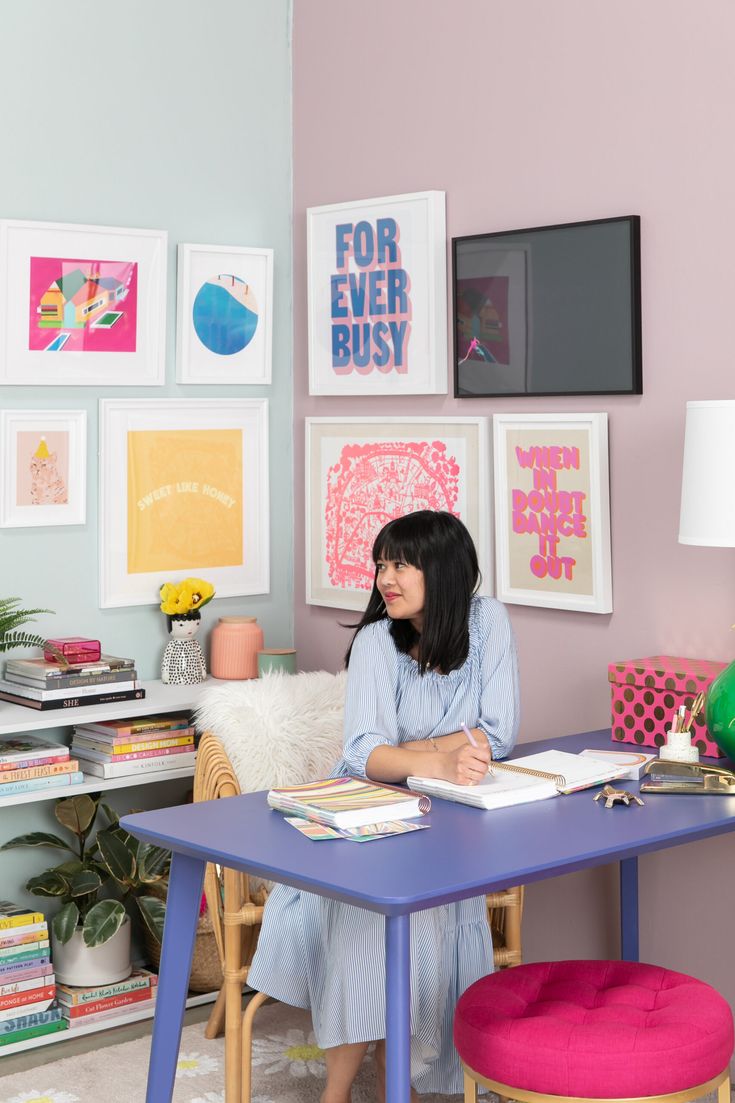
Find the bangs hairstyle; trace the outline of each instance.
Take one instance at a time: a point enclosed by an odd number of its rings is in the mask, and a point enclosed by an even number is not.
[[[424,574],[425,594],[422,632],[420,636],[408,620],[391,620],[391,635],[399,651],[407,653],[418,643],[418,662],[421,673],[431,670],[447,673],[461,666],[467,658],[469,646],[468,620],[471,600],[479,585],[480,574],[476,550],[472,538],[464,524],[450,512],[423,510],[390,521],[379,533],[373,545],[372,556],[374,561],[399,561],[420,569]],[[390,618],[378,588],[376,571],[373,587],[367,607],[356,629],[344,660],[347,667],[355,636],[366,625]]]

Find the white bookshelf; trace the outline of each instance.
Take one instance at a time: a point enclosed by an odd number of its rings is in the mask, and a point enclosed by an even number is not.
[[[64,709],[39,710],[0,701],[0,735],[18,735],[87,723],[147,715],[155,715],[190,710],[197,705],[202,686],[217,683],[216,679],[211,679],[196,685],[165,685],[160,681],[142,681],[140,686],[146,690],[146,698],[139,700],[123,701],[105,705],[93,705]],[[143,771],[110,779],[85,774],[85,781],[76,785],[64,785],[4,796],[0,785],[0,808],[45,801],[87,792],[108,791],[121,788],[144,785],[194,776],[194,767],[185,767],[147,773]]]
[[[2,1058],[39,1047],[66,1041],[85,1035],[92,1034],[152,1018],[155,1012],[155,999],[144,1009],[124,1009],[117,1015],[106,1021],[86,1024],[40,1036],[0,1047],[0,1075],[2,1067]],[[185,1003],[187,1008],[215,1002],[218,992],[212,992],[190,996]]]

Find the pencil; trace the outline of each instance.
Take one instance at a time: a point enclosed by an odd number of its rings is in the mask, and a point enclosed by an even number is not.
[[[468,726],[464,723],[462,723],[461,726],[462,731],[464,732],[470,744],[474,747],[478,747],[479,745],[473,735]]]

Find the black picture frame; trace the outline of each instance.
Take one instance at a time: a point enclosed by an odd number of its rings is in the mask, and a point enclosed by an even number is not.
[[[630,215],[452,238],[452,270],[454,397],[461,398],[607,394],[642,395],[642,358],[640,264],[640,216]]]

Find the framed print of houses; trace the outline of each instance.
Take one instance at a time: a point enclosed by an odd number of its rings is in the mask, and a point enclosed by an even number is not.
[[[537,414],[497,414],[493,416],[497,589],[497,596],[504,602],[594,613],[611,613],[612,603],[607,413]]]
[[[104,608],[158,603],[160,584],[190,576],[207,578],[221,597],[269,592],[268,404],[266,399],[100,400],[100,605]]]
[[[84,524],[86,513],[86,410],[16,410],[0,410],[0,527],[28,527]]]
[[[177,382],[184,384],[269,384],[271,380],[272,344],[273,250],[232,246],[216,246],[180,244],[178,248],[177,341]]]
[[[0,220],[0,384],[23,386],[157,386],[165,382],[166,233],[161,231],[8,220]]]
[[[438,394],[447,392],[447,335],[445,192],[429,191],[309,208],[307,212],[309,393],[313,395],[371,395]]]
[[[374,580],[373,543],[381,527],[392,519],[421,509],[446,510],[458,516],[469,528],[477,549],[485,594],[491,592],[491,563],[490,558],[487,423],[485,418],[323,418],[306,418],[306,603],[362,611],[366,606]]]

